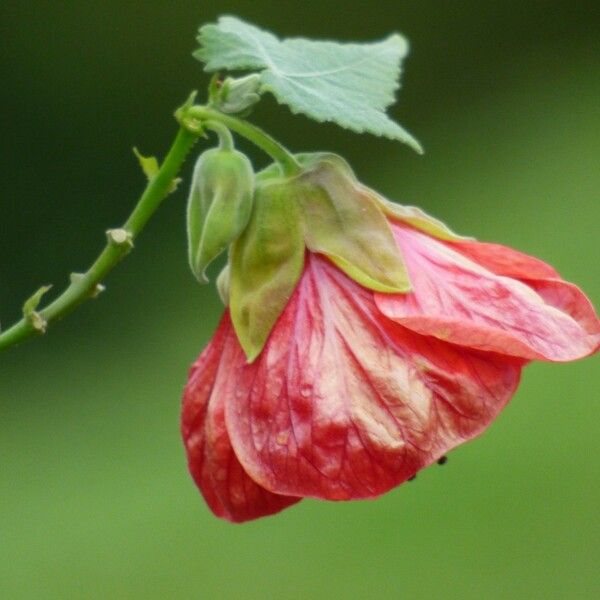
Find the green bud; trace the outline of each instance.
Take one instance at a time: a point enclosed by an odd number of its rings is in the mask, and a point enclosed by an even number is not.
[[[245,112],[260,100],[259,90],[261,85],[259,74],[254,73],[244,77],[236,79],[229,77],[223,82],[217,95],[216,102],[217,108],[222,112],[232,114],[237,114]]]
[[[293,180],[267,177],[256,186],[251,219],[243,234],[232,244],[230,256],[229,299],[232,320],[237,336],[250,363],[260,354],[272,328],[288,302],[303,270],[305,249],[301,217],[296,196],[298,189]]]
[[[248,222],[252,208],[252,196],[254,183],[251,163],[245,155],[235,150],[218,148],[205,151],[199,158],[195,166],[187,209],[188,255],[192,271],[198,280],[203,283],[209,282],[205,274],[206,267],[219,255],[242,233]]]

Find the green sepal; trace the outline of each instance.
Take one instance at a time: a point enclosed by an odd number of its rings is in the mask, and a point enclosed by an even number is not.
[[[429,215],[419,208],[412,206],[404,206],[388,200],[371,190],[365,188],[366,192],[371,194],[385,214],[390,219],[404,222],[419,230],[439,239],[447,241],[459,241],[472,240],[473,238],[460,235],[454,232],[446,225],[441,221]]]
[[[201,283],[208,283],[205,273],[207,266],[218,256],[242,233],[248,222],[252,208],[252,196],[254,184],[254,177],[251,163],[245,155],[237,151],[218,148],[205,151],[199,158],[195,167],[188,202],[187,214],[188,254],[191,270]]]
[[[315,168],[321,162],[328,162],[345,172],[353,180],[363,193],[371,197],[377,204],[387,218],[404,222],[434,237],[447,241],[458,241],[473,240],[473,237],[460,235],[453,231],[443,222],[428,214],[418,207],[401,205],[385,198],[375,191],[357,181],[349,164],[341,157],[333,153],[304,153],[296,154],[295,157],[302,166],[307,169]]]
[[[228,262],[218,275],[216,280],[216,284],[217,290],[221,300],[226,307],[229,303],[230,287],[230,266]]]
[[[381,208],[364,187],[359,184],[347,163],[338,156],[319,153],[312,156],[303,156],[302,161],[305,171],[297,179],[296,187],[303,189],[297,196],[301,209],[304,223],[306,247],[313,252],[324,254],[352,279],[367,289],[388,293],[407,293],[411,288],[407,271],[388,222]]]
[[[299,280],[303,270],[305,249],[299,208],[294,196],[295,187],[287,179],[268,179],[256,186],[252,214],[248,225],[243,234],[232,244],[230,253],[229,302],[232,321],[239,341],[247,357],[248,362],[252,362],[261,352],[273,327],[287,304]]]
[[[258,185],[265,182],[270,179],[281,178],[284,176],[282,169],[278,163],[271,163],[260,171],[255,174],[255,184]]]
[[[52,288],[52,285],[45,285],[41,287],[25,301],[22,308],[23,315],[26,319],[32,316],[35,312],[39,305],[43,296]]]

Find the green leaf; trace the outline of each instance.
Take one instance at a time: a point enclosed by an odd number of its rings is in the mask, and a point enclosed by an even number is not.
[[[217,24],[209,24],[200,28],[198,39],[201,46],[193,55],[205,64],[205,70],[211,72],[224,69],[259,71],[262,84],[261,91],[270,91],[280,103],[288,105],[293,113],[300,113],[320,122],[329,121],[359,133],[366,132],[405,142],[418,152],[422,152],[419,142],[403,128],[388,117],[384,110],[395,101],[395,92],[398,88],[402,60],[408,52],[408,44],[402,36],[394,34],[380,42],[360,44],[310,40],[299,38],[280,40],[272,34],[233,17],[221,17]]]

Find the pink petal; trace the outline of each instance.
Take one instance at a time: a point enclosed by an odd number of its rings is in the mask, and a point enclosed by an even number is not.
[[[461,348],[415,334],[383,317],[374,304],[373,295],[340,272],[326,259],[309,253],[303,277],[257,360],[248,365],[237,339],[228,336],[222,358],[229,374],[220,391],[224,395],[226,424],[234,450],[247,473],[262,486],[276,493],[339,500],[377,496],[404,481],[454,447],[485,430],[513,394],[518,383],[522,362]]]
[[[219,391],[219,387],[228,376],[226,363],[220,360],[227,339],[234,336],[228,314],[223,319],[213,339],[191,369],[189,380],[184,393],[182,420],[182,432],[188,457],[189,470],[209,506],[215,515],[234,522],[240,522],[276,513],[301,499],[273,494],[257,484],[248,476],[235,456],[225,427],[224,410],[224,396]]]
[[[546,303],[569,315],[574,320],[593,338],[598,339],[600,331],[600,324],[593,306],[590,301],[581,290],[575,285],[559,279],[541,279],[537,280],[524,281],[543,298]]]
[[[498,244],[473,241],[446,242],[448,247],[459,252],[474,262],[498,275],[502,275],[518,279],[532,279],[561,278],[554,268],[539,259],[520,252],[509,247]]]
[[[554,361],[569,361],[594,353],[600,345],[600,323],[586,297],[574,286],[558,279],[534,280],[538,277],[556,273],[545,265],[513,251],[506,252],[502,246],[487,245],[476,252],[471,244],[470,255],[501,272],[510,272],[521,277],[527,272],[527,265],[532,267],[532,281],[522,281],[494,273],[454,249],[455,244],[447,244],[408,227],[392,223],[394,234],[403,254],[412,284],[412,292],[402,295],[376,294],[376,303],[383,314],[413,331],[472,348],[528,359],[540,359]],[[506,256],[493,258],[493,248]]]

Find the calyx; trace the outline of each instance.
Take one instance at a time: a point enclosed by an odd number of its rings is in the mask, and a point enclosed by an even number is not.
[[[220,288],[222,297],[226,293],[236,333],[250,363],[259,355],[272,329],[288,302],[302,274],[305,250],[325,255],[349,277],[365,288],[384,293],[409,293],[411,286],[402,256],[393,236],[389,220],[400,220],[442,239],[461,239],[442,223],[416,208],[394,204],[359,182],[348,164],[336,154],[314,153],[295,156],[302,167],[300,174],[285,178],[277,165],[273,164],[255,176],[255,189],[250,220],[243,233],[231,245],[227,272],[223,274]]]

